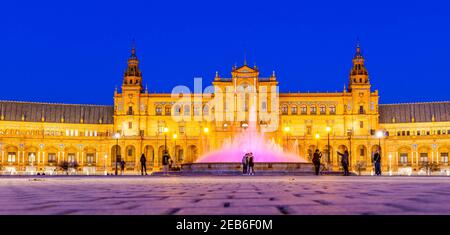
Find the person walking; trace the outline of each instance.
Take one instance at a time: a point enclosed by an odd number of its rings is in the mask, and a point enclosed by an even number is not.
[[[254,160],[253,153],[250,153],[248,159],[248,174],[250,175],[254,175]]]
[[[162,159],[163,169],[164,174],[167,175],[169,170],[169,166],[170,156],[167,150],[164,150]]]
[[[243,175],[247,174],[247,167],[248,157],[248,153],[247,153],[243,156],[242,160],[243,170]]]
[[[316,149],[315,154],[314,152],[312,161],[315,169],[315,175],[319,175],[320,167],[320,162],[322,155],[322,153],[318,150],[320,149]]]
[[[374,159],[373,159],[375,167],[375,174],[379,176],[380,174],[381,176],[381,155],[379,151],[380,150],[377,150],[374,155]]]
[[[146,169],[146,158],[144,153],[143,152],[140,159],[141,167],[141,175],[144,175],[144,171],[146,176],[147,174],[148,176]]]
[[[125,170],[125,165],[126,165],[124,160],[122,159],[120,163],[121,175],[123,175]]]
[[[344,170],[344,176],[349,176],[349,153],[346,149],[343,154],[339,152],[337,152],[341,157],[341,163]]]

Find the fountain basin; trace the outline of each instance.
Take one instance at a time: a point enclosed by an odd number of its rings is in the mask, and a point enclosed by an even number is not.
[[[293,162],[272,162],[274,163],[266,162],[256,162],[254,168],[256,174],[282,174],[286,173],[293,174],[304,174],[311,175],[313,172],[313,163]],[[216,163],[190,163],[182,164],[181,170],[183,173],[206,174],[214,174],[218,175],[223,174],[242,174],[242,164],[234,162],[220,162]]]

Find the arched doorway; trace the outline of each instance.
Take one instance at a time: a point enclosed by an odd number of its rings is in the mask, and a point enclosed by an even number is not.
[[[121,158],[121,147],[118,145],[114,145],[111,149],[111,155],[110,153],[111,159],[110,157],[111,161],[111,164],[115,170],[115,168],[116,161],[119,162],[120,162]]]
[[[144,154],[146,158],[147,161],[146,162],[147,166],[153,166],[154,164],[154,148],[150,145],[146,145],[144,148]]]
[[[29,146],[26,150],[25,156],[26,156],[25,164],[29,166],[36,166],[37,164],[37,156],[38,148],[34,146]]]
[[[18,148],[15,146],[8,146],[4,149],[6,149],[7,158],[6,159],[7,164],[11,166],[13,165],[17,165],[19,161],[18,152]]]
[[[195,162],[197,160],[198,156],[198,150],[197,146],[193,145],[190,145],[188,148],[188,155],[187,157],[189,162]]]
[[[158,149],[158,158],[155,159],[155,164],[153,165],[157,166],[161,166],[162,164],[162,157],[164,152],[166,148],[164,145],[161,145]]]
[[[94,166],[96,165],[98,160],[96,154],[96,149],[93,147],[85,147],[83,151],[84,152],[82,162],[83,165],[88,166]]]
[[[174,150],[174,154],[173,158],[175,159],[175,162],[180,164],[183,163],[184,159],[184,152],[181,146],[182,145],[176,145]]]
[[[328,164],[332,164],[333,162],[333,150],[332,146],[325,145],[324,149],[322,153],[323,153],[323,161],[327,162]],[[329,153],[329,157],[328,155]]]
[[[48,146],[50,147],[45,148],[45,152],[46,156],[45,161],[46,165],[54,167],[55,166],[57,166],[57,156],[58,150],[57,148],[53,146]]]
[[[357,149],[357,154],[356,152],[357,156],[356,154],[357,157],[357,161],[361,161],[366,162],[367,160],[367,148],[363,145],[359,145]]]
[[[126,148],[125,156],[124,158],[126,165],[126,169],[129,170],[134,170],[136,158],[136,148],[132,145],[128,145]]]
[[[403,167],[410,166],[412,161],[411,155],[410,157],[411,149],[409,146],[403,146],[398,149],[398,159],[397,163],[399,167]]]

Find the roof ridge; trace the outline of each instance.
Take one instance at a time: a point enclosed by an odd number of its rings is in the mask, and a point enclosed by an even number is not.
[[[90,104],[77,104],[65,103],[49,102],[45,102],[27,101],[23,101],[5,100],[0,100],[0,102],[15,103],[24,103],[41,104],[59,105],[77,106],[86,106],[103,107],[113,107],[113,105],[108,105]]]

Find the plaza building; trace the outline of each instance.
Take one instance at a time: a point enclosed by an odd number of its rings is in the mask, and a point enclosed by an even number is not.
[[[0,129],[1,171],[5,174],[44,172],[48,174],[57,173],[62,162],[75,163],[73,171],[79,174],[101,174],[114,171],[118,157],[126,162],[126,172],[135,173],[140,170],[140,157],[143,152],[147,159],[147,168],[158,172],[161,168],[163,151],[169,151],[175,165],[194,162],[204,154],[218,149],[237,134],[246,130],[250,121],[256,121],[258,130],[285,150],[309,161],[314,150],[319,148],[324,154],[323,160],[328,169],[340,170],[340,160],[337,152],[350,151],[351,170],[371,173],[373,166],[372,157],[375,150],[381,150],[383,171],[395,174],[445,174],[449,173],[448,156],[450,149],[450,102],[437,102],[402,104],[379,104],[379,92],[372,89],[361,48],[357,46],[349,76],[348,86],[340,92],[296,93],[278,93],[278,79],[274,71],[269,77],[261,77],[257,67],[245,64],[232,67],[231,77],[223,77],[216,73],[212,86],[204,92],[189,93],[181,89],[170,93],[149,93],[143,85],[143,78],[134,47],[124,74],[121,89],[114,90],[114,104],[110,106],[8,101],[0,101]]]

